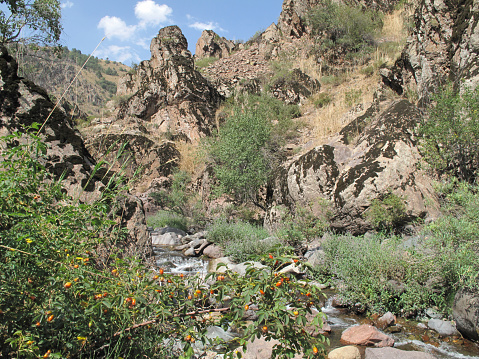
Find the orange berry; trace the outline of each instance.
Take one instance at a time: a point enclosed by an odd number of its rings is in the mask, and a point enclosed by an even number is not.
[[[29,284],[32,284],[33,282],[34,281],[30,278],[27,279],[27,280]]]
[[[315,345],[312,349],[314,354],[318,354],[318,349]]]
[[[41,325],[41,323],[40,322],[36,322],[35,326],[36,324],[36,327],[40,327]]]
[[[293,314],[294,316],[298,316],[299,314],[299,312],[298,311],[294,311]]]
[[[79,267],[78,263],[77,265],[76,263],[73,267],[76,269],[80,268]]]
[[[51,350],[48,350],[43,356],[43,358],[48,358],[50,356],[51,352]]]
[[[70,282],[68,282],[64,284],[64,288],[69,289],[72,285],[72,283]]]
[[[273,259],[273,255],[271,254],[269,254],[269,258],[272,259]]]
[[[296,263],[298,262],[298,259],[294,259],[293,262]]]
[[[190,294],[188,297],[188,300],[191,300],[192,298],[192,296]]]
[[[184,276],[184,274],[182,272],[180,275],[180,278],[183,278]]]
[[[157,276],[156,274],[153,278],[153,280],[155,280],[159,278],[158,274]]]
[[[247,305],[245,305],[244,308],[246,311],[249,310],[249,306]]]
[[[163,269],[160,269],[159,272],[160,275],[163,275],[164,271]]]
[[[276,284],[277,287],[280,287],[282,283],[281,281],[278,281]]]
[[[263,326],[262,329],[262,330],[265,334],[268,330],[268,327],[267,326]]]
[[[78,282],[79,280],[79,278],[74,278],[74,282]]]
[[[210,290],[210,294],[214,294],[214,290]]]
[[[191,343],[195,343],[195,338],[192,337],[191,339]]]
[[[266,293],[261,289],[260,290],[260,294],[263,295]]]
[[[47,319],[48,322],[50,322],[54,319],[54,315],[52,315],[54,314],[50,315]]]
[[[197,289],[196,292],[196,294],[201,294],[201,290]]]
[[[190,341],[192,339],[191,335],[187,335],[185,339],[185,341]]]
[[[131,300],[131,306],[135,306],[136,304],[136,300],[137,299],[133,298]]]

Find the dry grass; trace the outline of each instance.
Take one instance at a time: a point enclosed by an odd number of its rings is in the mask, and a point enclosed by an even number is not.
[[[179,169],[186,172],[190,174],[194,177],[200,173],[205,169],[206,158],[206,154],[202,149],[200,143],[189,143],[182,141],[178,141],[174,144],[180,153],[180,158]]]

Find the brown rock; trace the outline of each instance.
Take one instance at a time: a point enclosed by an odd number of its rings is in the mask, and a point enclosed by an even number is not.
[[[401,350],[394,348],[366,348],[365,355],[365,359],[433,359],[436,357],[428,353],[416,351],[409,351]]]
[[[387,312],[381,317],[377,320],[376,325],[379,329],[383,330],[389,326],[390,326],[396,323],[396,316],[394,316],[391,312]]]
[[[342,344],[361,345],[366,346],[385,347],[394,345],[394,340],[390,337],[380,332],[374,327],[370,325],[361,325],[348,328],[342,333],[341,340]]]
[[[479,341],[479,294],[475,291],[463,288],[456,293],[454,300],[452,311],[453,316],[456,323],[456,328],[465,338],[476,341]]]
[[[212,30],[204,30],[201,36],[198,40],[196,45],[195,58],[199,59],[207,57],[212,57],[221,58],[228,57],[233,51],[237,49],[235,42],[227,39],[218,35]]]

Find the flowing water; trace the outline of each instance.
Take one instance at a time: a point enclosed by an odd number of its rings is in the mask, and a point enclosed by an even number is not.
[[[471,342],[460,339],[447,338],[444,340],[434,336],[431,331],[427,331],[417,327],[417,322],[411,321],[406,321],[400,318],[397,323],[403,328],[400,333],[389,334],[395,341],[394,347],[403,350],[411,350],[422,351],[430,353],[439,359],[453,358],[466,359],[479,359],[479,346]],[[194,274],[198,273],[207,275],[208,261],[195,257],[186,257],[181,253],[167,247],[154,247],[154,253],[157,266],[162,268],[167,272],[177,274]],[[330,340],[330,346],[327,351],[343,346],[340,342],[341,333],[346,329],[352,326],[365,323],[369,324],[368,319],[351,313],[343,309],[334,308],[331,304],[334,293],[331,291],[324,291],[328,297],[322,310],[327,316],[327,320],[331,327],[332,331],[328,336]],[[420,340],[425,334],[427,341]]]

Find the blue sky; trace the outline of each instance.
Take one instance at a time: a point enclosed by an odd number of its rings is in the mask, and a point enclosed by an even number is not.
[[[188,41],[190,51],[194,53],[196,43],[203,29],[212,29],[221,36],[234,40],[248,40],[255,32],[266,28],[272,23],[277,21],[281,11],[282,0],[117,0],[62,0],[62,14],[64,30],[62,37],[62,45],[81,50],[85,54],[90,54],[104,36],[107,36],[94,55],[99,57],[122,62],[129,65],[133,62],[137,63],[150,58],[149,44],[163,26],[178,25],[182,30]]]

